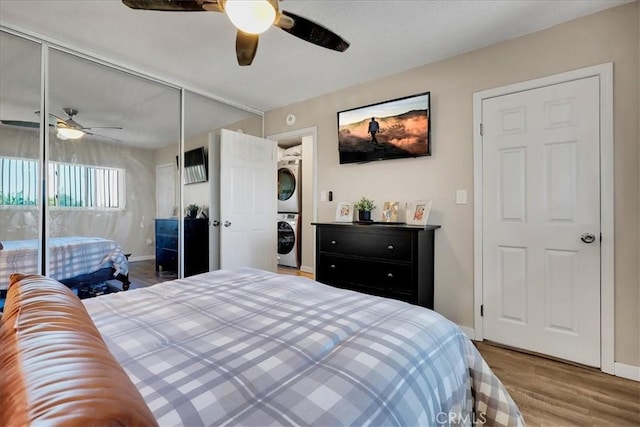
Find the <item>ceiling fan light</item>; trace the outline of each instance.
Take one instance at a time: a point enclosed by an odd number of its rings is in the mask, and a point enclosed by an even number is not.
[[[240,30],[246,33],[253,34],[258,34],[262,33],[272,26],[275,20],[276,15],[276,11],[272,3],[267,0],[227,0],[224,7],[225,12],[233,24]]]
[[[57,131],[57,137],[63,140],[70,139],[78,139],[84,136],[85,134],[82,130],[70,128],[66,128],[60,127]]]

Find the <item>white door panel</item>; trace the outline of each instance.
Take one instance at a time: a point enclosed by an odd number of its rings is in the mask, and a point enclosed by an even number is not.
[[[484,337],[490,340],[594,366],[600,366],[600,273],[599,126],[599,77],[593,77],[484,100],[482,104],[483,138],[483,278]],[[592,233],[597,240],[589,245],[579,238],[584,233]]]
[[[277,200],[275,196],[277,188],[276,142],[223,129],[221,133],[221,147],[220,186],[221,237],[220,264],[223,269],[246,266],[275,271],[277,255]]]
[[[176,204],[176,196],[175,192],[176,184],[176,167],[172,164],[165,164],[163,165],[156,166],[156,218],[169,218],[173,215]]]
[[[209,207],[209,271],[214,271],[220,269],[220,170],[220,138],[213,132],[209,132],[209,151],[208,155],[209,167],[210,198]]]

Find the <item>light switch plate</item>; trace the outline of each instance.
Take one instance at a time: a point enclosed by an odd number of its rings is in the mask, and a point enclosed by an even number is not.
[[[467,203],[467,191],[465,190],[457,190],[456,193],[456,204],[462,205],[466,205]]]
[[[320,201],[325,202],[327,201],[327,192],[325,191],[321,191],[320,194]]]

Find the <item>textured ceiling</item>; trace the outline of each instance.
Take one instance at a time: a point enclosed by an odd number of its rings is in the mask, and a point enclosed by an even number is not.
[[[345,53],[330,51],[302,41],[277,28],[272,28],[261,36],[258,52],[251,67],[238,67],[235,57],[235,30],[224,14],[135,11],[126,7],[118,0],[0,0],[0,23],[6,27],[25,31],[170,82],[262,111],[266,111],[439,60],[552,26],[571,19],[629,2],[625,0],[542,0],[378,1],[304,1],[288,0],[281,3],[282,8],[322,24],[352,43]]]

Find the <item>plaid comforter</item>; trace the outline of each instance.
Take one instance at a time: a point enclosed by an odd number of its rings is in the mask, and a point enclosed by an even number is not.
[[[49,277],[58,280],[68,279],[84,274],[89,274],[104,268],[112,268],[116,269],[114,276],[128,273],[128,265],[125,255],[117,242],[96,237],[60,237],[49,239],[50,267]],[[2,241],[4,247],[0,252],[0,290],[7,290],[9,277],[12,273],[33,274],[38,274],[39,258],[38,254],[39,240]]]
[[[401,302],[333,288],[301,277],[275,274],[253,269],[241,269],[230,271],[218,271],[83,301],[109,347],[138,388],[161,426],[291,425],[338,426],[347,425],[408,426],[489,424],[494,425],[523,425],[521,413],[470,341],[458,327],[433,311]]]

